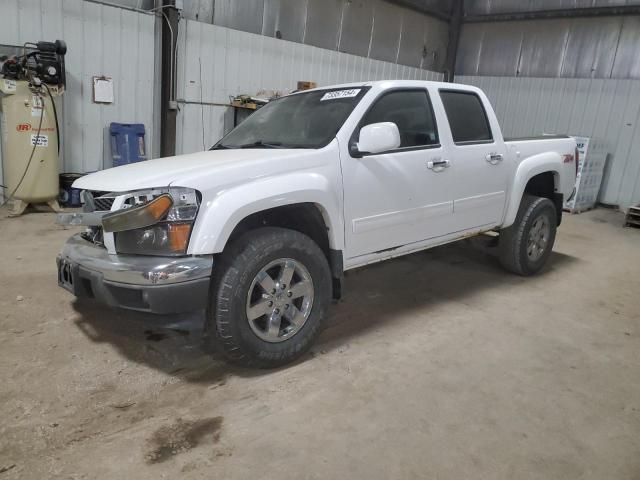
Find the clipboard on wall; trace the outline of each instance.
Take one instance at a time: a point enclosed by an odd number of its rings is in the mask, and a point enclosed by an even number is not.
[[[110,104],[114,103],[114,93],[113,80],[111,77],[103,76],[95,76],[92,78],[93,86],[92,90],[93,94],[93,102],[101,104]]]

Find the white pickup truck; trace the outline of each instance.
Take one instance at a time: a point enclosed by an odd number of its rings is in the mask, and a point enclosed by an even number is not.
[[[85,212],[62,214],[58,223],[87,226],[86,231],[69,238],[57,260],[60,285],[79,297],[92,298],[112,306],[163,314],[206,308],[207,337],[234,362],[257,367],[273,367],[293,360],[307,350],[320,330],[331,299],[341,297],[344,271],[489,231],[499,232],[499,259],[505,268],[523,276],[538,272],[549,257],[561,217],[563,200],[573,192],[578,159],[575,140],[564,135],[504,140],[492,107],[481,89],[459,84],[416,81],[377,81],[320,88],[289,95],[266,104],[207,151],[143,162],[97,172],[77,180],[73,187],[85,190]]]

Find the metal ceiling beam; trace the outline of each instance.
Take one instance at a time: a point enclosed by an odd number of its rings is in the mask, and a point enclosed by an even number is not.
[[[450,23],[451,17],[449,13],[438,10],[431,7],[427,6],[425,1],[407,0],[385,0],[389,3],[395,4],[409,9]]]
[[[636,15],[640,14],[640,5],[625,5],[623,6],[591,7],[587,8],[577,8],[519,12],[489,14],[465,16],[463,18],[463,23],[497,22],[502,21],[532,20],[545,19],[591,17],[631,15]]]

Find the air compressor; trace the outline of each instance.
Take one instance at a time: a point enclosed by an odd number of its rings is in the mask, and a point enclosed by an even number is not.
[[[59,189],[59,172],[60,132],[55,98],[64,94],[65,82],[64,56],[67,50],[64,40],[52,42],[27,43],[23,47],[22,55],[0,58],[0,123],[4,185],[2,186],[5,202],[11,201],[11,216],[21,215],[29,204],[46,203],[55,211],[60,210],[57,200]]]

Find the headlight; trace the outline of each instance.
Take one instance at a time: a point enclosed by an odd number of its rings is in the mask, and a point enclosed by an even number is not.
[[[156,255],[185,255],[192,227],[192,223],[181,223],[177,224],[164,222],[152,226],[144,228],[119,232],[115,233],[115,244],[117,252],[127,254]]]
[[[173,198],[168,194],[161,194],[161,195],[145,204],[139,205],[132,208],[126,207],[121,210],[109,213],[103,216],[102,221],[103,228],[105,232],[119,232],[144,227],[150,226],[165,218],[173,206]]]
[[[155,189],[151,191],[136,192],[127,200],[129,207],[103,216],[103,226],[106,231],[111,231],[115,233],[115,244],[117,253],[152,255],[181,255],[186,253],[191,230],[199,208],[200,196],[196,190],[185,188],[171,188],[167,189]]]

